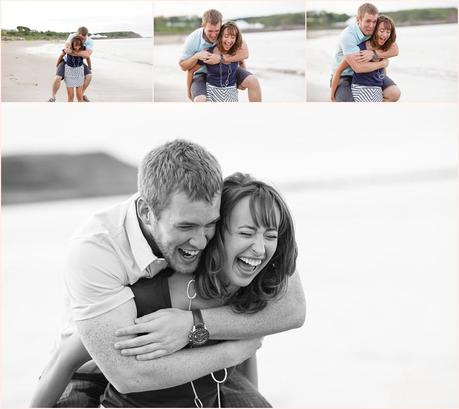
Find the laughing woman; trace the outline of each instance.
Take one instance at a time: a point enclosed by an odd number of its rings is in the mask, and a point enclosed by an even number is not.
[[[238,62],[226,63],[225,56],[231,56],[235,54],[237,50],[241,48],[243,42],[240,30],[236,24],[230,21],[222,25],[215,45],[207,50],[220,56],[220,62],[217,64],[207,64],[201,61],[188,71],[187,83],[188,89],[188,94],[191,95],[191,84],[194,72],[200,68],[200,66],[205,65],[207,69],[206,89],[208,102],[238,102],[237,80],[236,75],[237,69],[242,64]]]

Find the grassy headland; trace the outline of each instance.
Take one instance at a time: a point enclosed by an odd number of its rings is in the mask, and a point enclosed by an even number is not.
[[[91,197],[95,197],[135,193],[137,189],[136,184],[137,173],[136,168],[121,161],[105,153],[96,152],[94,153],[70,154],[61,154],[15,155],[2,157],[1,165],[2,175],[2,205]]]
[[[39,31],[23,26],[17,26],[16,29],[1,29],[1,37],[3,41],[10,40],[66,40],[68,36],[71,32],[57,32],[48,30],[46,31]],[[140,38],[143,36],[131,31],[118,31],[116,32],[101,32],[97,33],[97,39],[109,39],[132,38]]]
[[[458,22],[458,8],[427,8],[425,9],[413,9],[388,12],[381,11],[381,13],[392,18],[397,26],[436,24],[454,23]],[[347,14],[332,13],[324,11],[309,11],[307,14],[307,30],[320,30],[338,28],[342,28],[351,16]]]
[[[305,25],[305,13],[286,13],[280,14],[256,17],[242,17],[237,19],[237,21],[243,21],[247,23],[247,27],[241,27],[241,31],[247,32],[266,31],[288,30],[295,29],[304,29]],[[154,30],[155,34],[182,34],[189,33],[201,26],[201,16],[182,16],[164,17],[160,16],[154,18]]]

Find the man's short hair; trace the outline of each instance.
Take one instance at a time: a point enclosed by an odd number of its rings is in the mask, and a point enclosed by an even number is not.
[[[140,194],[146,201],[152,210],[155,216],[159,218],[161,211],[166,208],[173,193],[183,192],[193,201],[204,201],[210,204],[214,201],[215,196],[222,191],[223,180],[220,166],[215,157],[200,145],[187,141],[178,139],[159,146],[148,153],[144,158],[139,168],[138,175],[138,190]]]
[[[202,24],[203,28],[206,24],[216,25],[218,24],[222,24],[222,15],[219,11],[214,9],[210,9],[205,12],[204,13],[202,17]]]
[[[371,15],[375,15],[379,14],[377,7],[370,3],[364,3],[358,8],[358,12],[357,14],[359,19],[363,19],[364,15],[367,13]]]
[[[89,32],[87,28],[83,26],[81,27],[79,27],[77,31],[78,34],[85,37],[87,36]]]

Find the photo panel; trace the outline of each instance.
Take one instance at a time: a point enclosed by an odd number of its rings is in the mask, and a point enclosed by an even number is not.
[[[249,1],[245,2],[217,1],[169,1],[162,0],[154,2],[154,72],[155,102],[215,101],[266,102],[305,102],[305,1],[290,0],[286,1]],[[231,27],[223,26],[224,30],[220,33],[221,23],[230,23]],[[204,17],[207,10],[217,11]],[[212,54],[213,58],[207,63],[205,59]],[[228,39],[222,40],[226,31]],[[219,60],[223,53],[223,61]],[[242,61],[234,61],[241,57]]]
[[[1,26],[2,32],[2,102],[53,102],[78,101],[89,102],[153,102],[152,64],[153,49],[152,34],[152,3],[148,1],[63,1],[58,4],[54,1],[12,1],[4,0],[2,4]],[[82,38],[82,44],[78,40],[78,36]]]
[[[375,8],[364,11],[360,19],[357,11],[364,2],[354,1],[329,1],[311,0],[306,2],[307,12],[307,102],[328,102],[334,99],[339,102],[379,102],[381,98],[385,101],[416,102],[457,102],[458,84],[457,80],[458,64],[458,3],[454,1],[424,1],[420,0],[407,2],[384,1],[371,3]],[[332,78],[336,71],[335,86],[331,90]],[[363,60],[356,58],[361,53]],[[347,61],[340,67],[343,58]]]

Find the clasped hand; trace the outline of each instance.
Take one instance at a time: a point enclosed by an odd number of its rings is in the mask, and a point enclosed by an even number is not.
[[[169,308],[157,311],[139,318],[135,320],[135,324],[115,331],[115,336],[138,335],[136,337],[117,342],[115,348],[121,350],[121,354],[127,356],[135,356],[139,360],[150,360],[171,354],[181,349],[188,344],[188,336],[193,324],[192,312],[173,308]]]

